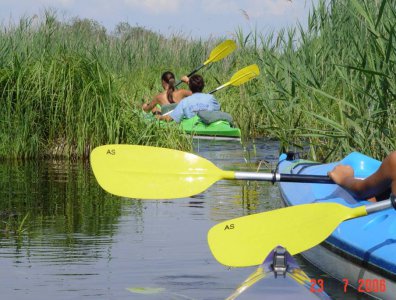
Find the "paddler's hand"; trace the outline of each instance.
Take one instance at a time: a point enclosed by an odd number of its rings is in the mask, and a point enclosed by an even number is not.
[[[348,181],[354,178],[354,172],[353,168],[347,165],[337,165],[332,171],[328,172],[328,176],[337,184],[344,186],[346,185]]]
[[[189,77],[185,76],[184,75],[181,79],[181,81],[187,84],[189,83]]]

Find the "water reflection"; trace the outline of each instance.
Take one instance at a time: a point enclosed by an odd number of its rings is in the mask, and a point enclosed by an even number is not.
[[[183,199],[164,201],[139,201],[111,196],[100,188],[94,178],[89,165],[56,161],[35,161],[24,163],[0,163],[0,288],[2,299],[82,299],[86,298],[101,299],[223,299],[252,272],[252,268],[228,270],[215,261],[208,248],[206,238],[207,231],[217,222],[232,218],[280,207],[279,188],[269,183],[238,181],[220,181],[201,194]],[[196,144],[197,153],[213,162],[224,170],[255,171],[260,164],[260,171],[268,171],[277,160],[278,144],[271,141],[263,141],[243,147],[240,143],[201,141]]]
[[[121,202],[102,191],[96,184],[88,165],[70,164],[66,162],[37,162],[17,163],[4,163],[0,165],[0,199],[0,210],[2,221],[1,234],[6,236],[17,234],[19,229],[27,230],[29,238],[37,234],[42,235],[50,226],[52,235],[58,232],[74,233],[78,232],[89,235],[112,234],[114,221],[121,215]],[[66,240],[65,244],[74,244],[73,241]],[[97,201],[98,198],[106,201]],[[25,217],[25,222],[21,223]]]
[[[209,199],[211,220],[218,222],[248,214],[252,214],[281,206],[279,192],[277,187],[267,183],[242,181],[219,181],[210,189],[206,191],[205,196]],[[260,164],[260,172],[270,172],[276,161],[274,158],[278,156],[278,142],[267,140],[264,142],[243,146],[237,143],[233,143],[216,141],[197,142],[196,148],[200,155],[214,162],[220,168],[226,170],[256,172]],[[261,164],[259,162],[267,162]]]

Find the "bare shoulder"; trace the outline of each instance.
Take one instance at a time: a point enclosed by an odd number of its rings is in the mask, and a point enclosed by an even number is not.
[[[180,89],[175,91],[174,91],[173,95],[175,102],[179,102],[184,98],[189,96],[193,94],[192,93],[190,90]]]
[[[167,99],[166,92],[162,92],[162,93],[156,95],[154,99],[155,99],[157,103],[161,105],[165,105],[169,103]]]

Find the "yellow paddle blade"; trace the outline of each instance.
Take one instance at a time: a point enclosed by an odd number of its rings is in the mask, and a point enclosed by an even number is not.
[[[240,70],[234,74],[228,82],[220,86],[214,90],[209,93],[211,94],[221,89],[230,85],[238,86],[258,76],[260,73],[258,66],[254,64]]]
[[[127,145],[105,145],[95,148],[92,152],[90,157],[92,169],[99,184],[103,189],[112,194],[124,197],[144,199],[161,199],[182,198],[201,193],[214,183],[224,177],[232,177],[234,172],[221,170],[209,161],[196,155],[175,150],[169,149],[145,146]]]
[[[226,40],[220,44],[215,48],[211,51],[209,58],[204,62],[204,66],[212,62],[215,62],[220,60],[224,58],[233,52],[236,48],[236,43],[232,40]]]
[[[307,204],[289,207],[229,220],[218,224],[212,227],[208,233],[208,241],[210,249],[217,261],[224,265],[234,267],[242,267],[258,265],[262,263],[268,253],[278,245],[284,246],[293,255],[299,253],[317,245],[327,238],[341,222],[348,219],[367,215],[365,206],[355,208],[351,208],[335,203],[318,203],[316,204]]]
[[[233,75],[229,82],[229,84],[236,86],[238,86],[258,76],[260,73],[258,66],[255,64],[248,66],[240,70]]]

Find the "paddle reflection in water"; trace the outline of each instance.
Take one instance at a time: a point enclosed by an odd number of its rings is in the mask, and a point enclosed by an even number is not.
[[[112,196],[99,187],[88,165],[49,161],[22,163],[0,163],[0,288],[2,299],[207,299],[225,299],[255,268],[248,268],[228,270],[217,263],[210,253],[206,240],[207,230],[220,221],[279,207],[281,202],[277,186],[266,183],[239,181],[220,181],[203,193],[190,198],[162,201],[139,201]],[[229,170],[254,171],[261,160],[276,161],[278,153],[276,142],[260,141],[253,147],[243,148],[240,143],[200,141],[196,145],[197,153],[213,162],[220,167]],[[342,286],[337,285],[335,290],[339,290],[342,299],[348,299],[342,292]],[[350,299],[357,298],[353,294]]]

